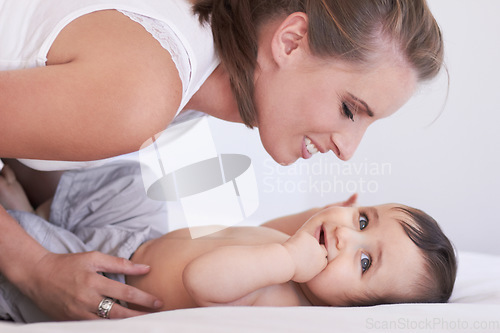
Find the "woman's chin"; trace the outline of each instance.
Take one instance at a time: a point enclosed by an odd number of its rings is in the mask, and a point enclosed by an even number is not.
[[[276,141],[272,142],[275,144],[268,144],[270,140],[266,140],[261,136],[261,141],[266,151],[271,157],[275,162],[283,166],[287,166],[292,164],[298,160],[299,156],[288,151],[288,152],[283,149],[279,149],[284,146],[276,143]]]
[[[294,157],[276,156],[276,157],[272,155],[271,156],[276,162],[282,166],[288,166],[296,162],[298,158]]]

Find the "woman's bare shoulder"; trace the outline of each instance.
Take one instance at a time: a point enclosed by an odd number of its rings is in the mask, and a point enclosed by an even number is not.
[[[119,87],[131,86],[139,90],[133,95],[140,96],[136,93],[141,93],[144,97],[143,104],[150,100],[164,107],[174,105],[176,112],[181,99],[181,83],[178,72],[169,52],[163,48],[157,40],[138,23],[118,11],[112,10],[104,10],[85,15],[72,22],[60,32],[49,51],[47,65],[73,63],[81,63],[99,70],[101,78],[109,80]]]
[[[182,86],[178,72],[168,52],[140,25],[119,12],[112,10],[106,10],[85,15],[71,22],[60,32],[49,51],[46,67],[2,73],[0,79],[0,101],[4,107],[0,113],[9,116],[10,124],[0,125],[0,129],[8,138],[10,133],[17,140],[0,145],[0,152],[5,156],[50,159],[75,160],[85,160],[103,158],[137,150],[148,138],[165,129],[175,116],[182,98]],[[19,132],[11,123],[23,120],[23,131]],[[23,98],[29,92],[30,99]]]

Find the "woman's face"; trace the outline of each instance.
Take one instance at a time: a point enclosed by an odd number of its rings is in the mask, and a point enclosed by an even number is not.
[[[296,59],[276,67],[261,70],[256,77],[255,88],[255,98],[258,115],[258,127],[263,145],[274,160],[283,165],[291,164],[299,158],[309,158],[316,152],[326,153],[331,150],[342,160],[349,160],[353,155],[368,126],[377,120],[388,116],[394,113],[409,100],[416,87],[417,81],[414,71],[395,56],[390,53],[370,69],[362,71],[343,62],[322,60],[309,54],[308,56],[297,56]]]

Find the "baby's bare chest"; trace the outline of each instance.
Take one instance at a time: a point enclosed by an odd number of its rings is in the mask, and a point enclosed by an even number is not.
[[[177,230],[148,243],[143,247],[139,248],[132,258],[132,261],[149,265],[151,269],[150,273],[144,276],[127,278],[127,283],[161,298],[165,305],[163,310],[198,307],[186,290],[183,283],[182,276],[185,267],[193,260],[207,252],[223,246],[246,245],[256,245],[277,242],[284,242],[288,237],[280,232],[267,228],[241,227],[239,228],[229,228],[207,236],[193,239],[188,229]],[[280,306],[291,305],[298,305],[294,289],[284,283],[284,285],[272,286],[264,288],[253,298],[241,299],[238,305]]]

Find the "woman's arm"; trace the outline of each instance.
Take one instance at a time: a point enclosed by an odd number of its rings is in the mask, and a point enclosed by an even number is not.
[[[326,206],[321,208],[313,208],[306,211],[291,215],[277,218],[262,224],[262,226],[268,227],[282,232],[289,235],[294,235],[297,230],[311,217],[319,211],[325,208],[336,206],[342,206],[346,207],[355,205],[357,201],[357,194],[352,194],[346,201],[332,204]]]
[[[0,156],[5,157],[68,160],[90,160],[104,158],[138,150],[145,141],[166,128],[175,115],[181,100],[182,93],[181,84],[177,70],[168,52],[141,26],[120,13],[112,10],[97,12],[80,17],[63,29],[51,47],[46,67],[0,72]]]
[[[10,215],[0,205],[0,272],[24,294],[33,300],[38,307],[55,320],[68,320],[97,319],[97,306],[105,295],[153,309],[157,298],[134,288],[109,279],[102,276],[98,272],[120,273],[136,275],[146,274],[150,268],[140,265],[135,265],[127,260],[113,257],[99,253],[57,254],[49,252],[28,235]],[[116,303],[110,314],[110,318],[123,318],[143,314],[120,306]]]

